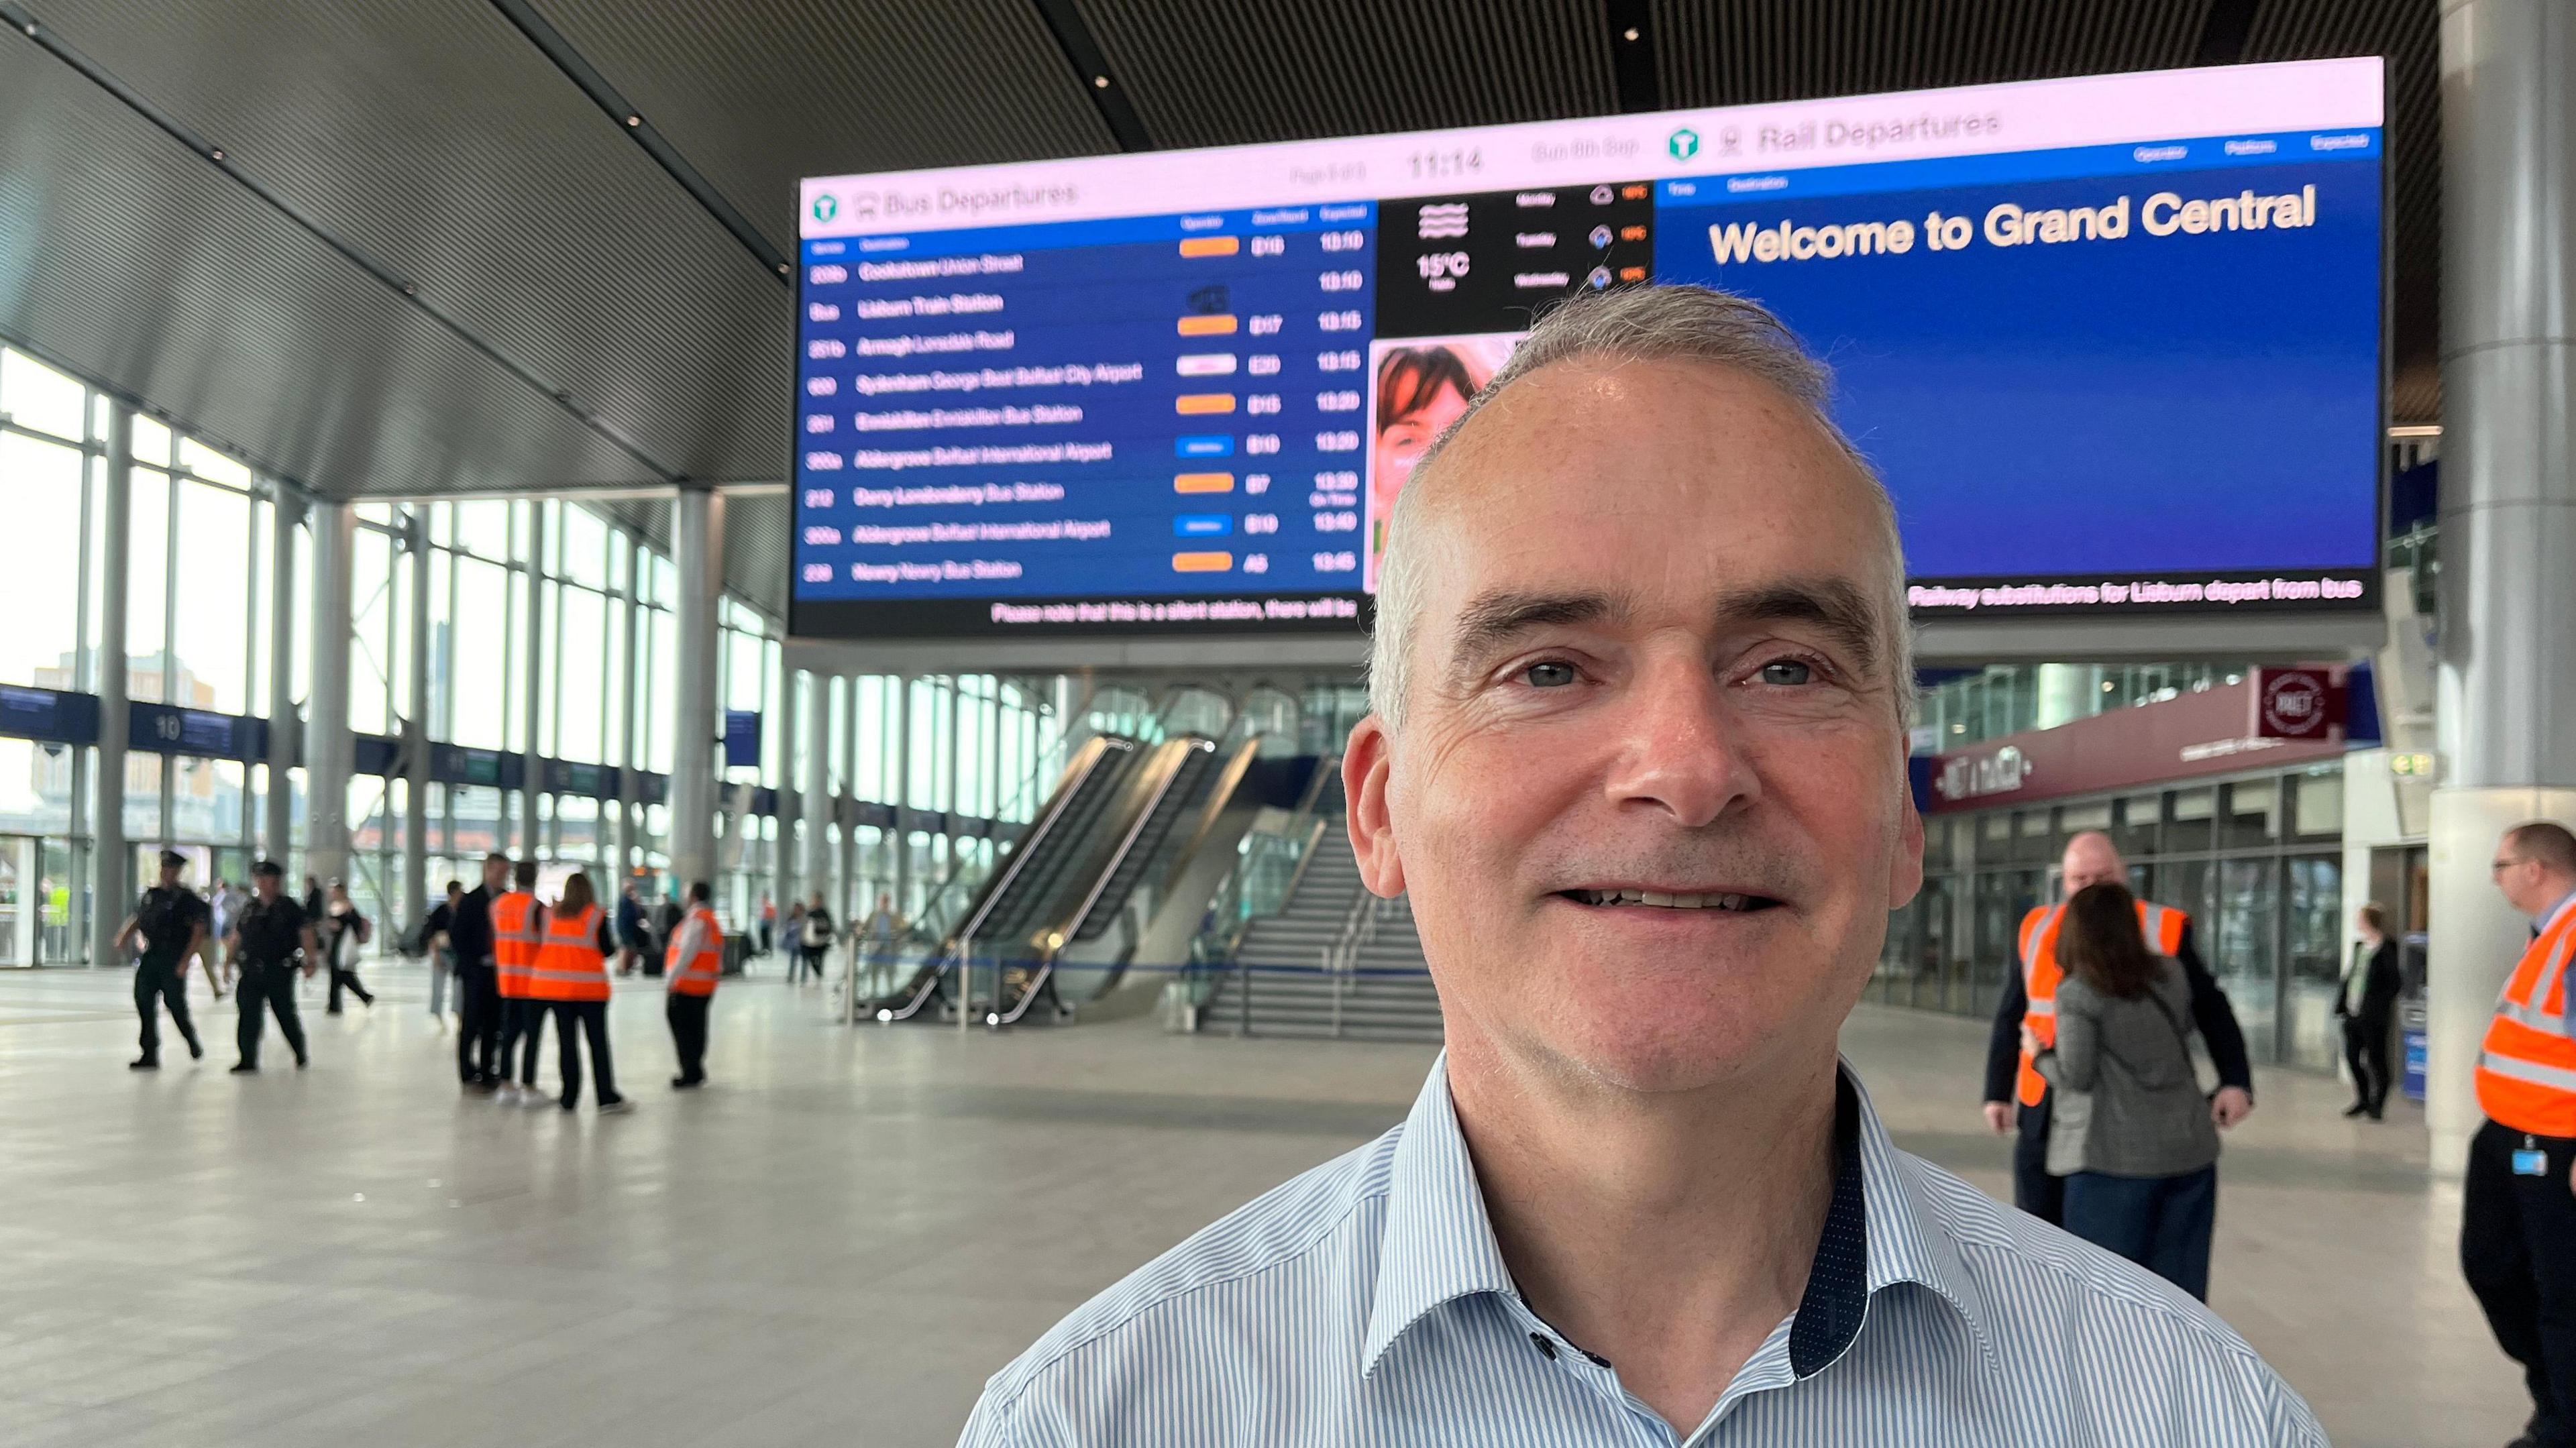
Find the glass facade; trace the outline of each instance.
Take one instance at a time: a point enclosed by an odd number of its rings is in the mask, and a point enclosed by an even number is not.
[[[398,737],[416,716],[431,742],[667,775],[674,765],[668,702],[677,667],[672,562],[578,501],[530,499],[356,505],[348,721],[358,736]],[[718,706],[762,715],[760,759],[720,771],[719,905],[749,921],[783,863],[777,818],[754,805],[798,784],[817,747],[839,807],[802,826],[821,835],[826,889],[840,913],[881,889],[925,899],[950,872],[990,864],[995,823],[1027,820],[1061,762],[1068,681],[1049,677],[824,678],[830,737],[809,741],[782,662],[783,623],[730,596],[719,603]],[[279,558],[274,510],[302,500],[197,440],[136,416],[129,535],[127,679],[131,699],[265,721],[278,671],[300,714],[310,695],[312,537],[300,522]],[[91,387],[14,350],[0,348],[0,507],[37,546],[19,550],[4,584],[11,626],[0,630],[0,684],[97,694],[108,399]],[[0,737],[0,965],[84,962],[95,910],[123,908],[91,897],[96,748]],[[192,882],[243,879],[257,855],[282,852],[293,875],[303,874],[304,771],[288,770],[289,838],[266,840],[266,763],[134,749],[127,759],[122,819],[136,865],[166,845],[192,856]],[[541,793],[535,820],[522,818],[524,795],[486,783],[431,783],[421,805],[430,897],[492,848],[601,867],[667,865],[665,806],[647,802],[622,833],[618,800],[568,788]],[[401,926],[409,782],[360,770],[350,784],[351,890],[363,909]],[[1100,728],[1152,725],[1164,699],[1101,690],[1083,723]],[[294,590],[283,629],[273,617],[279,567]],[[424,636],[426,687],[415,700],[413,647]],[[1194,707],[1187,728],[1223,717],[1223,700]]]
[[[2130,865],[2132,888],[2192,915],[2196,948],[2230,997],[2254,1059],[2331,1071],[2340,1050],[2331,1011],[2342,963],[2342,766],[2330,763],[2225,780],[1926,818],[1926,882],[1917,900],[1893,916],[1871,996],[1889,1003],[1982,1017],[1994,1012],[2011,969],[2019,921],[2031,907],[2057,899],[2057,862],[2069,837],[2090,829],[2109,832]]]

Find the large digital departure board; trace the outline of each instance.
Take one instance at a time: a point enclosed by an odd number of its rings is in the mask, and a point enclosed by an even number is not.
[[[1836,414],[1896,496],[1919,618],[2356,608],[2375,604],[2382,432],[2382,111],[2379,60],[2219,68],[1445,132],[806,180],[802,192],[792,632],[813,639],[1354,632],[1365,617],[1389,510],[1418,456],[1551,302],[1588,289],[1689,281],[1749,294],[1774,309],[1837,369]]]

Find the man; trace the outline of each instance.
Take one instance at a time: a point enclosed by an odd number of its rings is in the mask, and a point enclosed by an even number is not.
[[[2386,909],[2376,902],[2367,902],[2356,911],[2357,948],[2337,991],[2334,1012],[2343,1024],[2346,1063],[2355,1087],[2355,1100],[2344,1116],[2382,1120],[2393,1075],[2389,1046],[2396,1004],[2404,986],[2396,943],[2388,938]]]
[[[634,974],[639,960],[645,932],[644,917],[634,881],[630,879],[624,883],[615,913],[614,931],[618,946],[618,975],[623,976]]]
[[[802,968],[818,982],[824,978],[823,964],[827,953],[834,940],[835,923],[825,903],[825,895],[818,890],[812,896],[799,936]],[[791,981],[796,978],[791,967]]]
[[[185,992],[185,962],[205,949],[209,916],[205,902],[179,881],[188,861],[174,850],[160,851],[157,883],[146,891],[114,937],[115,947],[122,952],[141,942],[132,992],[140,1020],[140,1054],[129,1070],[159,1069],[158,1007],[165,1004],[193,1059],[202,1058],[202,1046],[191,1019]]]
[[[460,1024],[457,1050],[459,1079],[464,1090],[496,1090],[502,1073],[499,1067],[500,1008],[489,911],[492,900],[507,891],[511,864],[506,856],[496,852],[485,855],[478,887],[463,896],[448,928],[457,959]]]
[[[546,1100],[536,1090],[537,1061],[545,1022],[552,1005],[534,989],[533,975],[544,934],[545,907],[533,893],[540,869],[534,860],[520,860],[512,868],[512,889],[494,900],[490,913],[501,1019],[499,1042],[500,1103],[535,1106]],[[512,1079],[512,1060],[523,1062],[518,1081]],[[518,1053],[524,1040],[524,1056]]]
[[[708,1015],[720,975],[724,935],[710,904],[712,887],[703,880],[689,886],[689,911],[669,946],[664,963],[667,991],[666,1017],[672,1033],[680,1071],[670,1082],[675,1090],[695,1089],[703,1084]]]
[[[371,1009],[375,997],[365,987],[357,973],[361,950],[372,938],[371,920],[358,910],[341,880],[333,879],[328,886],[324,915],[315,922],[329,972],[326,1015],[343,1014],[342,998],[344,989]]]
[[[275,860],[262,860],[253,867],[255,896],[239,910],[226,944],[238,977],[237,1063],[232,1074],[256,1074],[266,1013],[274,1013],[281,1034],[292,1051],[299,1071],[309,1066],[309,1055],[298,1012],[294,974],[300,951],[302,974],[310,978],[323,955],[310,920],[298,902],[282,891],[283,869]]]
[[[433,974],[428,1006],[441,1031],[446,1029],[448,989],[456,964],[451,927],[464,897],[461,881],[446,881],[444,898],[428,912],[421,926],[420,937]]]
[[[992,1381],[964,1436],[968,1444],[1252,1443],[1867,1444],[2323,1445],[2307,1408],[2223,1323],[2138,1268],[2017,1214],[1892,1144],[1855,1079],[1837,1069],[1836,1032],[1872,974],[1890,913],[1920,885],[1922,836],[1904,773],[1911,678],[1901,556],[1886,495],[1823,413],[1824,374],[1758,306],[1699,288],[1639,288],[1573,300],[1546,317],[1399,494],[1377,604],[1367,716],[1344,756],[1352,842],[1372,893],[1409,896],[1442,1008],[1447,1048],[1403,1125],[1278,1189],[1093,1300]]]
[[[759,929],[759,953],[765,956],[772,952],[777,915],[775,902],[768,893],[763,893],[760,900],[758,915]]]
[[[2055,1042],[2055,992],[2063,973],[2056,952],[2064,905],[2036,907],[2026,913],[2017,932],[2014,965],[1998,1006],[1989,1043],[1983,1106],[1986,1123],[1998,1136],[2020,1131],[2014,1147],[2014,1205],[2054,1226],[2064,1225],[2064,1180],[2046,1169],[2052,1095],[2021,1040],[2025,1022],[2044,1049]],[[2229,1001],[2197,953],[2190,917],[2183,911],[2139,900],[2140,926],[2149,950],[2178,960],[2190,988],[2192,1013],[2223,1083],[2209,1106],[2215,1123],[2230,1129],[2253,1111],[2250,1068],[2241,1030]],[[2128,866],[2106,834],[2088,831],[2071,838],[2061,860],[2063,899],[2095,883],[2129,884]]]
[[[2532,921],[2534,936],[2507,980],[2478,1058],[2474,1085],[2487,1120],[2472,1138],[2464,1184],[2461,1249],[2464,1274],[2504,1352],[2523,1366],[2535,1411],[2518,1445],[2555,1448],[2576,1444],[2576,1035],[2576,995],[2564,978],[2576,951],[2576,836],[2558,824],[2537,821],[2506,832],[2492,862],[2493,878],[2509,904]]]
[[[218,1001],[223,999],[226,987],[225,972],[215,952],[218,945],[229,937],[232,921],[238,905],[226,880],[217,878],[206,898],[210,918],[208,931],[199,952],[212,998]]]

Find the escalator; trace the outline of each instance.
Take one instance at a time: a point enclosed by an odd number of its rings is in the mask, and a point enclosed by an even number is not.
[[[1058,923],[1032,942],[1030,958],[1015,971],[1005,969],[1001,999],[985,1020],[997,1028],[1019,1022],[1039,1004],[1052,1004],[1058,1017],[1070,1013],[1066,1000],[1114,1015],[1144,1008],[1169,971],[1186,960],[1189,942],[1216,886],[1232,865],[1238,842],[1278,781],[1255,775],[1260,741],[1247,738],[1228,754],[1204,737],[1186,736],[1166,742],[1136,773],[1133,816],[1124,831],[1104,838],[1096,886],[1068,904]],[[1131,966],[1143,966],[1140,990],[1120,991]]]
[[[1058,1016],[1069,1015],[1057,968],[1070,945],[1097,939],[1108,930],[1174,830],[1203,801],[1218,759],[1214,742],[1201,736],[1182,736],[1163,742],[1135,768],[1121,803],[1104,821],[1084,871],[1084,889],[1063,891],[1050,918],[1031,922],[1022,955],[1002,957],[998,999],[986,1016],[987,1025],[1014,1025],[1041,1001],[1053,1005]]]
[[[1035,922],[1049,917],[1049,907],[1065,891],[1068,872],[1082,880],[1081,867],[1097,853],[1094,838],[1103,814],[1123,799],[1136,763],[1146,752],[1135,740],[1097,734],[1076,750],[1050,796],[987,879],[953,931],[899,990],[864,1004],[862,1011],[882,1023],[913,1019],[935,1004],[943,1007],[953,998],[958,963],[970,951],[979,957],[988,953],[986,942],[1008,944],[1025,938]]]

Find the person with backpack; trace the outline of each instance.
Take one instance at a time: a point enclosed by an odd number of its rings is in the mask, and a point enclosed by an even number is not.
[[[343,1014],[342,998],[344,989],[371,1009],[374,999],[356,973],[363,947],[372,939],[371,921],[351,901],[343,882],[336,879],[329,883],[325,913],[316,926],[330,974],[326,1015]]]
[[[2058,987],[2054,1043],[2029,1040],[2035,1064],[2058,1094],[2048,1137],[2048,1171],[2065,1179],[2065,1229],[2160,1274],[2198,1299],[2206,1301],[2216,1196],[2217,1129],[2189,1047],[2191,988],[2178,961],[2149,951],[2138,929],[2136,900],[2124,886],[2106,881],[2079,890],[2068,901],[2058,952],[2070,972]]]
[[[202,1046],[187,1005],[184,983],[187,959],[205,950],[210,914],[204,901],[179,881],[188,861],[175,850],[160,851],[158,882],[145,892],[114,938],[117,950],[139,949],[133,995],[140,1019],[140,1054],[129,1069],[156,1070],[159,1066],[158,1010],[165,1004],[193,1059],[202,1058]]]

